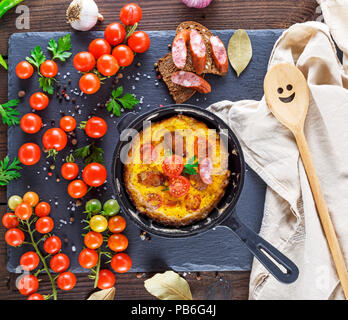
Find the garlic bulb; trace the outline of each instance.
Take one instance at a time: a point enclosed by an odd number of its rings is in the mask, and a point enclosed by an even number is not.
[[[200,8],[204,8],[208,6],[212,1],[213,0],[180,0],[189,7]]]
[[[103,16],[98,12],[98,8],[94,0],[73,0],[70,4],[66,12],[67,19],[71,26],[73,28],[80,31],[87,31],[93,28],[96,24],[98,20],[103,22]]]

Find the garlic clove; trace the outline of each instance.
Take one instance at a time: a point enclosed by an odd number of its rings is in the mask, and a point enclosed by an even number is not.
[[[87,31],[93,28],[96,24],[98,20],[103,22],[103,16],[99,13],[98,8],[94,0],[73,0],[70,4],[67,10],[66,14],[68,22],[75,30],[83,31]]]
[[[208,6],[212,1],[213,0],[180,0],[189,7],[198,8],[204,8]]]

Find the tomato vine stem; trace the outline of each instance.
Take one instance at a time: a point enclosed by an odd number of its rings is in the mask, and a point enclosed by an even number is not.
[[[97,264],[95,277],[94,288],[97,288],[98,281],[99,279],[99,275],[101,260],[101,250],[99,247],[98,252],[98,262]]]

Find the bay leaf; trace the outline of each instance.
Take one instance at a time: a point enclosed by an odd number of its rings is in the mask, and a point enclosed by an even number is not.
[[[250,39],[248,35],[244,29],[238,29],[232,36],[229,41],[228,46],[228,55],[230,63],[233,68],[236,72],[238,77],[245,69],[248,65],[252,57],[252,47]]]
[[[114,300],[115,294],[115,287],[112,287],[112,288],[101,290],[95,292],[89,296],[87,300]]]
[[[167,271],[163,273],[158,273],[151,278],[145,281],[144,285],[147,291],[154,296],[161,300],[192,300],[192,296],[188,282],[178,274],[172,271]]]

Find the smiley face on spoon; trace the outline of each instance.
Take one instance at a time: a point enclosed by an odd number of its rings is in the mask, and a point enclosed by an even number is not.
[[[279,96],[279,100],[284,103],[289,103],[293,101],[295,97],[295,92],[292,93],[292,94],[286,97],[283,97]],[[289,83],[286,87],[287,91],[291,92],[293,88],[294,87],[290,84]],[[281,94],[285,91],[284,90],[282,87],[279,87],[277,90],[278,93]]]

